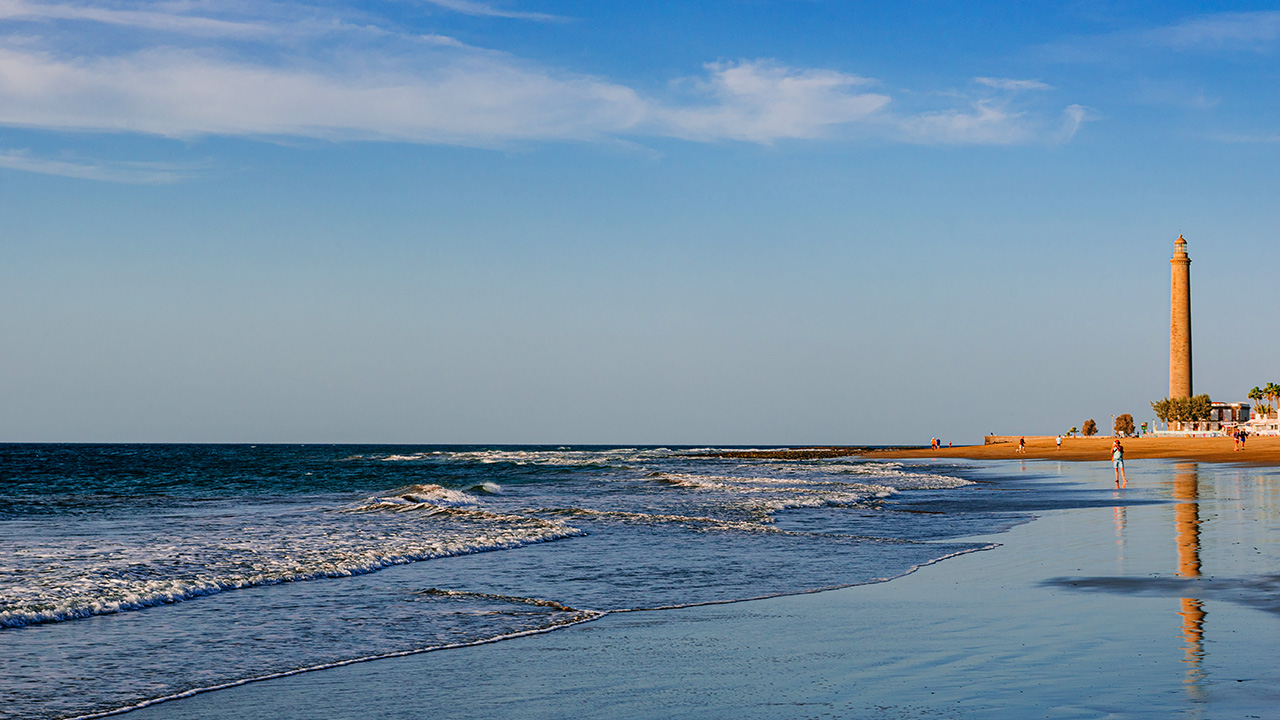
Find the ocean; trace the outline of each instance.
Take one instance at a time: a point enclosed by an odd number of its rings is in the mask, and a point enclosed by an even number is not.
[[[716,456],[711,448],[472,446],[0,444],[0,714],[14,719],[92,717],[206,690],[352,663],[548,632],[615,614],[724,603],[891,580],[938,560],[993,547],[963,538],[1000,532],[1031,518],[1032,507],[992,506],[997,482],[972,465],[931,462],[886,462],[859,456],[802,460]]]

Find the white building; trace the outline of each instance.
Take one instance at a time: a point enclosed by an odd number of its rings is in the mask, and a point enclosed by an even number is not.
[[[1229,403],[1219,402],[1212,402],[1208,423],[1192,423],[1201,425],[1208,430],[1221,430],[1234,427],[1249,422],[1251,413],[1251,405],[1246,402]]]

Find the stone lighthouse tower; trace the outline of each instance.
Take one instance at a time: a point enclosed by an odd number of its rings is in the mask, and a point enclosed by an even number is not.
[[[1192,356],[1191,333],[1190,259],[1187,253],[1187,242],[1180,234],[1175,243],[1175,252],[1170,262],[1172,266],[1169,389],[1168,398],[1188,398],[1192,396]]]

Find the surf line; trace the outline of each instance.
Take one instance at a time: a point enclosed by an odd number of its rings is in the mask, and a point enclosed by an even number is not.
[[[910,567],[900,574],[890,577],[869,579],[864,581],[834,585],[788,592],[773,593],[747,598],[716,600],[702,602],[649,607],[616,609],[604,612],[605,614],[651,612],[730,604],[820,593],[849,588],[885,583],[905,577],[925,567],[968,554],[992,550],[1000,547],[1001,543],[990,543],[983,546],[961,550]]]
[[[501,635],[483,639],[393,652],[350,659],[247,678],[213,686],[192,689],[169,695],[145,700],[134,704],[109,710],[74,716],[65,720],[89,720],[123,714],[162,703],[194,696],[200,694],[233,688],[259,682],[379,660],[417,655],[431,652],[484,645],[521,637],[548,633],[565,628],[594,621],[608,615],[609,611],[578,611],[587,613],[589,617],[563,622],[546,627]]]
[[[610,614],[638,612],[648,612],[748,602],[774,598],[818,593],[853,587],[883,583],[907,576],[925,567],[968,554],[996,549],[1002,544],[991,543],[984,546],[962,550],[918,564],[895,576],[792,592],[773,593],[754,597],[655,607],[606,610],[581,610],[587,617],[555,624],[547,627],[505,634],[473,641],[447,644],[361,657],[252,677],[212,686],[192,689],[169,695],[145,700],[134,704],[109,710],[75,716],[65,720],[90,720],[123,714],[166,702],[255,683],[378,660],[410,656],[439,651],[492,644],[510,639],[549,633],[566,628],[595,621]],[[510,599],[516,599],[505,596],[442,590],[431,588],[421,592],[451,595],[472,595]],[[534,604],[561,605],[552,601],[534,601]]]

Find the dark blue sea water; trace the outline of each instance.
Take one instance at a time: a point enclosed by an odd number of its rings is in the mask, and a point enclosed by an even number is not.
[[[192,691],[369,658],[483,642],[591,621],[605,613],[733,601],[891,579],[926,563],[987,546],[955,538],[999,530],[1028,517],[1021,512],[968,512],[990,491],[963,466],[895,463],[862,459],[786,460],[715,458],[687,448],[435,446],[0,445],[0,709],[14,719],[74,717],[120,709]]]

